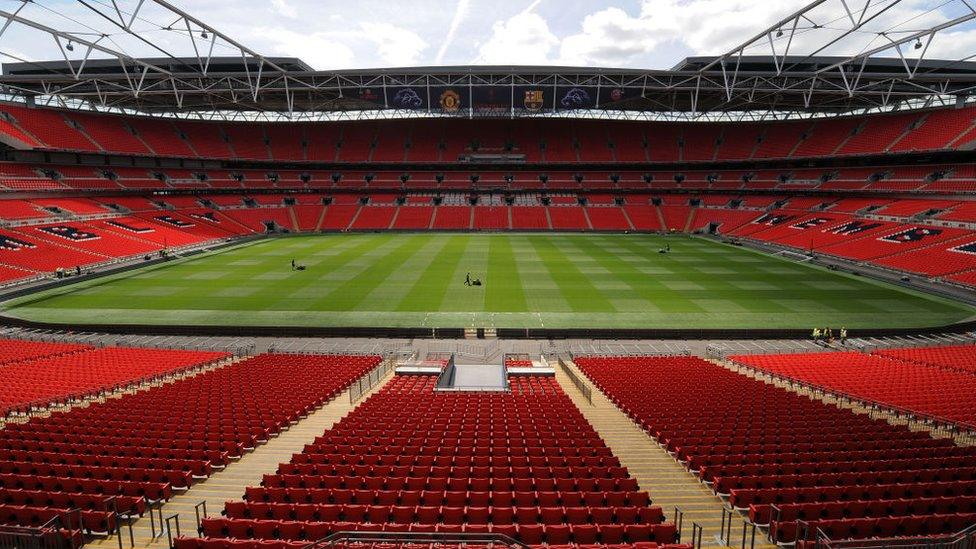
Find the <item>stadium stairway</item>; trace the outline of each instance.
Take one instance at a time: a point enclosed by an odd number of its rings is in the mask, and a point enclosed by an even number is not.
[[[654,205],[654,209],[656,213],[659,225],[663,231],[668,232],[668,226],[666,222],[662,211],[659,205]]]
[[[259,446],[225,468],[212,474],[206,481],[195,484],[185,491],[177,494],[162,506],[163,518],[179,513],[180,532],[185,536],[196,537],[195,506],[206,501],[208,516],[219,516],[227,500],[239,500],[247,487],[260,485],[264,475],[275,471],[280,463],[288,462],[293,454],[301,453],[305,446],[328,429],[353,410],[358,404],[383,387],[393,376],[393,368],[355,403],[350,403],[350,389],[346,389],[329,402],[264,444]],[[166,534],[153,539],[149,513],[133,522],[134,548],[164,548],[169,546]],[[86,547],[110,549],[118,549],[118,539],[113,536],[102,539],[96,539],[86,543]],[[123,525],[123,539],[125,546],[129,543],[127,530]]]
[[[314,232],[320,232],[328,210],[328,206],[322,207],[322,209],[319,217],[314,228]]]
[[[693,521],[703,527],[703,545],[717,546],[716,536],[721,532],[723,502],[708,488],[692,475],[652,438],[609,400],[599,389],[592,385],[573,362],[566,360],[566,365],[592,389],[592,404],[590,404],[561,368],[556,368],[556,379],[563,389],[610,448],[637,481],[640,488],[650,494],[653,505],[662,507],[668,520],[673,518],[674,508],[678,506],[684,513],[682,543],[690,543]],[[764,547],[765,538],[757,535],[756,547]]]
[[[621,206],[620,210],[627,224],[628,228],[632,231],[636,230],[636,228],[631,220],[630,216],[627,212],[626,208],[622,207]]]
[[[301,232],[300,226],[294,207],[288,206],[287,208],[290,220],[292,225],[291,229],[297,232]]]
[[[587,211],[587,208],[583,207],[582,210],[583,216],[585,220],[586,224],[586,230],[593,230],[593,226],[591,220]]]

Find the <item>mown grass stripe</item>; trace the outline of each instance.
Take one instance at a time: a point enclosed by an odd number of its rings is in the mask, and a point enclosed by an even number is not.
[[[487,311],[500,312],[518,312],[528,310],[522,283],[517,267],[517,263],[512,250],[511,236],[506,235],[493,235],[489,241],[489,251],[486,294],[485,302]]]

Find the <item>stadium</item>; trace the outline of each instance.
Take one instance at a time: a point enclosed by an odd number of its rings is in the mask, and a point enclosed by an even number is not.
[[[179,549],[620,548],[972,549],[976,544],[976,50],[976,11],[965,0],[818,0],[806,5],[776,6],[725,47],[687,48],[664,69],[621,68],[593,63],[459,63],[464,23],[506,34],[509,26],[476,21],[469,1],[460,1],[438,56],[409,67],[321,69],[320,35],[308,30],[306,49],[271,47],[264,56],[221,27],[239,28],[237,5],[253,27],[271,6],[293,21],[315,19],[285,1],[177,6],[164,0],[6,0],[0,17],[0,549],[155,548]],[[399,38],[380,7],[361,28]],[[731,4],[700,24],[741,16]],[[536,0],[514,17],[559,8]]]

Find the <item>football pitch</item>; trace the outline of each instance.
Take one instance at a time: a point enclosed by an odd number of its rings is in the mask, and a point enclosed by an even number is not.
[[[518,234],[420,234],[314,235],[269,239],[54,289],[14,300],[2,306],[5,315],[43,322],[98,324],[144,324],[344,327],[653,328],[811,328],[815,326],[878,328],[938,326],[973,318],[975,309],[952,301],[704,239],[650,235]],[[468,273],[484,282],[481,287],[463,284]],[[306,270],[292,270],[292,258]],[[658,253],[669,244],[671,253]]]

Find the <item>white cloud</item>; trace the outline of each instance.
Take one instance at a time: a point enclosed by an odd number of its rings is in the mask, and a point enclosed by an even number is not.
[[[273,38],[271,45],[274,55],[291,56],[298,56],[314,68],[323,70],[328,69],[350,68],[354,67],[355,53],[342,41],[334,38],[325,33],[302,33],[283,28],[258,28],[257,32],[265,33]]]
[[[362,30],[361,38],[376,43],[376,53],[383,62],[391,66],[405,66],[417,64],[423,51],[428,48],[428,43],[414,32],[388,23],[364,23],[360,26]]]
[[[380,0],[334,3],[317,0],[223,0],[216,2],[172,0],[193,14],[260,53],[301,57],[314,67],[324,69],[453,63],[571,65],[654,68],[668,68],[685,56],[720,54],[805,4],[809,0],[589,0],[585,2],[562,2],[535,0],[415,0],[404,4]],[[872,9],[890,8],[871,22],[871,29],[819,54],[840,55],[855,53],[884,43],[884,38],[875,31],[899,25],[894,36],[952,19],[966,11],[960,0],[935,3],[931,0],[904,0],[892,7],[889,0],[869,3]],[[23,14],[70,32],[87,32],[85,26],[100,27],[106,22],[77,3],[64,3],[58,13],[28,3]],[[840,2],[827,2],[816,8],[814,20],[823,25],[821,29],[794,37],[791,53],[811,53],[814,43],[828,42],[830,33],[838,33],[847,18]],[[50,40],[40,40],[27,29],[14,25],[0,39],[0,51],[20,50],[21,55],[35,59],[57,59],[61,55]],[[963,25],[937,36],[926,57],[960,57],[976,53],[976,27]],[[147,24],[139,31],[153,44],[177,56],[193,55],[192,45],[179,33],[161,30],[159,25]],[[136,56],[159,56],[159,50],[109,28],[111,37],[103,43]],[[237,55],[235,49],[218,45],[217,55]],[[768,46],[764,42],[747,54],[768,54]],[[143,15],[166,11],[147,2]],[[903,51],[908,57],[922,53],[908,46]],[[777,40],[777,48],[783,48],[786,38]]]
[[[775,4],[750,0],[643,0],[639,14],[633,16],[619,8],[611,7],[589,14],[582,20],[580,32],[565,37],[561,43],[559,61],[566,64],[619,66],[631,66],[638,64],[656,49],[668,44],[677,49],[690,51],[697,55],[716,54],[723,53],[777,20],[800,4],[795,1],[786,1]]]
[[[646,53],[654,48],[665,37],[660,33],[651,32],[652,23],[648,20],[632,17],[619,8],[609,8],[586,16],[582,23],[582,32],[563,38],[560,50],[560,62],[572,65],[619,65],[636,56]]]
[[[298,10],[293,6],[286,1],[288,0],[272,0],[271,3],[273,8],[280,14],[285,17],[292,19],[298,18]]]
[[[537,14],[524,11],[506,20],[495,22],[492,27],[492,33],[489,39],[480,46],[478,56],[474,63],[497,64],[517,64],[526,65],[547,63],[550,58],[550,53],[560,40],[550,31],[547,21]]]
[[[697,53],[717,53],[729,48],[799,5],[799,0],[786,0],[771,9],[768,3],[751,0],[643,0],[639,13],[632,15],[618,7],[606,7],[585,15],[576,30],[560,38],[554,34],[548,21],[532,11],[540,1],[535,0],[528,8],[510,18],[494,22],[490,37],[481,45],[475,63],[558,64],[565,65],[634,66],[646,61],[650,54],[665,44],[672,43],[676,49],[690,50]]]

